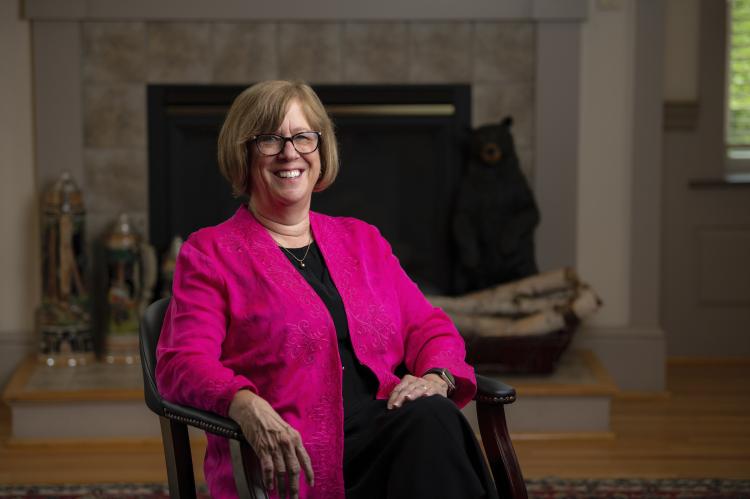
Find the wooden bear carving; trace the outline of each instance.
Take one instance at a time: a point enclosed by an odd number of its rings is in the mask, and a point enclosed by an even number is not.
[[[453,232],[459,255],[456,289],[460,294],[523,278],[538,272],[534,251],[534,230],[539,222],[539,212],[530,188],[520,167],[511,133],[512,117],[506,117],[498,124],[485,125],[473,131],[470,139],[469,162],[459,191],[453,223]]]

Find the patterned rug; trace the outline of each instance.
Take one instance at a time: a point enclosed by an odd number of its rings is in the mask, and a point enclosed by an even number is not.
[[[120,499],[169,499],[169,492],[166,484],[96,484],[94,485],[32,485],[4,486],[0,487],[0,498],[34,499],[38,498],[49,499],[115,498]],[[199,494],[199,498],[210,498],[206,493]]]
[[[632,479],[567,480],[552,478],[526,481],[530,499],[555,499],[580,498],[603,499],[698,499],[750,498],[750,480],[694,479],[668,479],[654,480]]]
[[[602,480],[567,480],[551,478],[526,481],[530,499],[576,499],[580,498],[601,499],[733,499],[750,498],[750,480],[693,479],[661,480],[622,479]],[[35,499],[77,499],[98,498],[137,499],[165,499],[169,497],[167,486],[163,484],[98,484],[86,485],[49,486],[36,485],[0,486],[0,498]],[[204,489],[198,496],[202,499],[209,499]]]

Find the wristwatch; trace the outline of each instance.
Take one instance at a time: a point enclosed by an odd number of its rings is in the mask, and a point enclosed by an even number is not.
[[[447,392],[447,396],[450,398],[456,389],[455,379],[448,369],[442,368],[433,368],[426,371],[423,375],[432,374],[436,374],[442,378],[446,383],[448,387]]]

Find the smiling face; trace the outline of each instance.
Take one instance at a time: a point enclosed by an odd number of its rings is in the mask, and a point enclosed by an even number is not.
[[[291,207],[309,208],[312,194],[321,171],[320,148],[309,154],[299,154],[290,141],[286,141],[283,150],[276,156],[265,156],[259,153],[254,143],[250,145],[251,159],[250,173],[251,177],[251,189],[250,194],[253,204],[269,214]],[[291,100],[285,116],[278,129],[263,132],[288,137],[301,132],[311,131],[312,129],[297,100]]]

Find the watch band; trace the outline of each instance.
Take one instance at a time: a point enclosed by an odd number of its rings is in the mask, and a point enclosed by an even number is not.
[[[446,383],[448,387],[447,392],[448,397],[452,396],[456,389],[455,379],[451,373],[447,369],[443,368],[433,368],[426,371],[423,375],[430,374],[436,374],[442,378]]]

